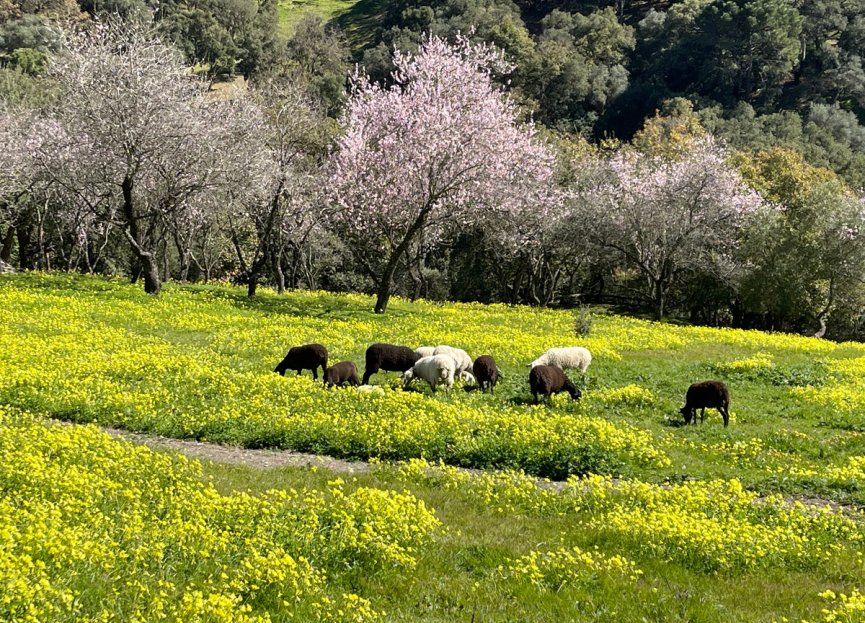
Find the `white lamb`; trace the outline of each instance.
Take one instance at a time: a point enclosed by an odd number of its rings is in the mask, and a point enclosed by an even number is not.
[[[473,365],[473,361],[466,351],[461,349],[445,345],[440,345],[435,348],[433,355],[437,355],[441,354],[448,355],[453,358],[457,365],[456,369],[457,373],[467,372],[471,372]],[[463,375],[460,376],[465,379]]]
[[[546,351],[538,358],[529,365],[530,369],[540,365],[547,365],[556,366],[562,369],[573,368],[578,368],[584,374],[592,361],[592,357],[590,351],[583,347],[565,347],[563,348],[551,348]]]
[[[415,353],[421,358],[431,356],[435,354],[435,346],[422,346],[415,349]]]
[[[470,384],[477,384],[477,380],[473,373],[463,370],[458,373],[457,377],[465,383]]]
[[[451,356],[441,354],[422,358],[416,362],[411,369],[403,373],[404,387],[408,387],[415,378],[421,378],[427,381],[435,393],[438,384],[444,384],[448,392],[453,385],[456,369],[456,362]]]

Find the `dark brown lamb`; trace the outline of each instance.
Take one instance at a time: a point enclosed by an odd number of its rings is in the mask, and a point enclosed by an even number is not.
[[[693,421],[696,426],[696,410],[701,409],[700,422],[703,422],[706,408],[716,408],[723,417],[724,426],[727,427],[729,422],[729,406],[730,400],[728,388],[723,382],[715,380],[710,380],[692,384],[688,389],[686,395],[686,405],[679,411],[683,415],[686,426]]]
[[[384,343],[375,343],[368,347],[365,357],[365,369],[362,384],[367,385],[370,377],[380,370],[399,372],[404,372],[412,368],[420,358],[413,349],[408,347]]]
[[[327,360],[328,356],[327,349],[321,344],[314,343],[291,348],[283,360],[277,366],[274,371],[283,376],[287,370],[296,370],[299,376],[303,369],[312,369],[313,379],[317,381],[317,368],[320,366],[323,372],[327,369]]]
[[[529,375],[529,384],[536,404],[538,401],[538,394],[543,395],[548,402],[550,400],[551,394],[564,392],[568,392],[573,400],[578,400],[582,394],[580,390],[571,382],[560,368],[553,366],[539,365],[532,368]]]
[[[472,371],[482,392],[485,392],[487,387],[494,394],[495,387],[498,380],[502,375],[496,365],[494,358],[489,355],[484,355],[477,358],[473,365]]]
[[[327,368],[324,373],[324,384],[329,387],[345,385],[346,383],[352,386],[359,386],[358,374],[356,365],[350,361],[343,361]]]

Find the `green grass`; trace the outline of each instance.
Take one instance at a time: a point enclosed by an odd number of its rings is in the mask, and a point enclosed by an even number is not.
[[[824,620],[820,610],[837,606],[818,595],[827,589],[848,594],[865,583],[863,516],[851,508],[827,515],[825,527],[817,510],[769,499],[735,508],[741,494],[717,495],[729,489],[703,481],[738,478],[748,490],[862,505],[865,491],[857,462],[865,453],[864,346],[781,335],[675,326],[602,314],[587,337],[575,336],[571,312],[513,307],[394,301],[387,315],[373,315],[371,297],[314,292],[266,293],[251,301],[237,288],[169,285],[157,299],[121,282],[79,276],[31,274],[0,277],[0,353],[0,402],[57,419],[115,425],[173,436],[325,452],[339,456],[442,459],[457,466],[514,467],[549,476],[599,471],[618,477],[623,486],[647,487],[659,500],[635,505],[612,490],[596,498],[580,495],[596,486],[582,480],[546,506],[535,503],[544,493],[524,477],[477,472],[466,481],[417,477],[387,466],[345,480],[347,494],[361,487],[407,491],[425,502],[442,522],[430,545],[417,550],[415,569],[347,565],[328,575],[329,594],[356,593],[387,613],[387,621],[779,621]],[[365,347],[376,340],[418,345],[444,343],[466,348],[473,356],[491,352],[507,375],[493,396],[460,389],[434,395],[419,383],[411,392],[401,391],[397,374],[378,374],[373,381],[386,389],[381,397],[358,394],[355,389],[326,390],[308,378],[274,376],[272,369],[289,346],[314,341],[328,345],[332,362],[350,358],[362,367]],[[541,588],[525,580],[509,579],[501,570],[528,553],[575,547],[630,559],[643,574],[636,578],[599,571],[576,582]],[[579,403],[559,395],[550,406],[531,406],[525,365],[550,345],[585,344],[595,355],[585,379],[575,375],[585,394]],[[339,476],[321,468],[264,470],[204,463],[204,477],[224,494],[247,492],[257,496],[271,489],[321,490]],[[688,383],[710,377],[723,378],[731,387],[733,420],[727,429],[713,411],[702,426],[684,427],[677,412]],[[773,514],[781,509],[803,524],[802,558],[785,558],[772,548]],[[729,563],[730,557],[758,546],[770,550],[750,564]],[[634,510],[636,534],[604,521]],[[755,541],[724,542],[725,530],[754,529]],[[692,483],[680,517],[674,503],[682,482]],[[649,449],[670,461],[646,460],[636,451]],[[634,442],[631,448],[610,447],[624,438]],[[706,533],[688,534],[689,521]],[[832,527],[852,517],[844,532]],[[780,530],[777,544],[791,536]]]
[[[815,620],[826,603],[817,595],[828,588],[843,592],[863,581],[862,561],[851,554],[816,572],[792,571],[781,569],[746,574],[702,573],[676,563],[633,554],[624,544],[577,524],[573,515],[540,517],[518,512],[498,514],[464,491],[412,485],[410,491],[435,510],[445,527],[431,548],[420,556],[416,572],[410,576],[384,570],[374,575],[351,578],[347,585],[385,609],[390,621],[522,621],[541,622],[566,621],[746,621]],[[534,549],[553,549],[562,543],[633,558],[644,573],[638,580],[601,576],[585,586],[565,586],[558,590],[540,591],[529,584],[504,581],[496,569]],[[265,471],[205,462],[205,476],[224,494],[245,490],[255,494],[274,488],[321,488],[337,476],[325,470],[287,468]],[[345,483],[346,491],[363,486],[404,490],[405,484],[377,473],[354,476]]]
[[[865,347],[788,336],[677,327],[610,316],[599,317],[589,338],[575,337],[570,312],[501,306],[451,305],[395,300],[385,316],[373,315],[369,297],[296,292],[281,297],[268,293],[249,301],[238,288],[168,287],[161,299],[152,299],[129,285],[89,278],[32,274],[6,277],[0,282],[0,301],[10,321],[0,328],[0,346],[8,354],[0,364],[0,401],[72,421],[93,421],[172,436],[237,443],[252,447],[281,447],[350,457],[425,458],[474,467],[516,467],[554,478],[591,471],[658,481],[736,477],[755,490],[827,497],[842,502],[865,502],[865,488],[854,470],[845,478],[837,477],[849,462],[865,454],[864,418],[855,374],[838,380],[838,367],[864,361]],[[284,379],[270,372],[289,346],[318,340],[330,348],[331,360],[353,359],[362,371],[364,349],[375,340],[413,345],[447,343],[465,348],[474,356],[491,352],[507,375],[493,396],[462,390],[434,395],[420,382],[409,393],[399,390],[398,374],[378,373],[372,381],[395,390],[358,399],[353,390],[327,391],[312,383],[309,374]],[[549,346],[584,343],[596,353],[579,404],[559,395],[550,407],[532,407],[525,364]],[[713,376],[731,385],[733,421],[726,430],[713,410],[701,426],[684,427],[677,411],[688,383]],[[724,363],[748,358],[758,351],[773,357],[773,368],[725,372]],[[828,398],[826,405],[800,396],[802,388]],[[633,385],[648,396],[645,402],[621,389]]]
[[[279,0],[277,6],[278,31],[286,38],[291,37],[297,24],[308,14],[316,15],[326,22],[332,22],[338,25],[347,38],[350,50],[357,55],[372,44],[383,21],[386,8],[385,0]]]

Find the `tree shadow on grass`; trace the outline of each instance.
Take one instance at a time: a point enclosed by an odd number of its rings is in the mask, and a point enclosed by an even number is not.
[[[271,315],[281,315],[297,317],[330,318],[337,320],[362,320],[367,321],[377,318],[407,317],[414,312],[401,308],[401,302],[392,303],[385,314],[374,314],[373,309],[373,301],[371,297],[368,308],[355,301],[335,293],[310,296],[305,291],[287,292],[282,295],[265,293],[249,298],[243,289],[227,289],[193,285],[184,287],[185,291],[208,296],[228,303],[238,308]]]
[[[388,0],[360,0],[334,18],[334,21],[345,34],[356,61],[361,59],[362,50],[370,46],[378,37],[378,31],[382,26],[389,4]]]

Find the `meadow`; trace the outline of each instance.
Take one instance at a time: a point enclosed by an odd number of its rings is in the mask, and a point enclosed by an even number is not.
[[[155,299],[122,282],[80,276],[31,273],[0,279],[0,430],[0,619],[19,621],[262,621],[269,620],[582,621],[860,621],[865,616],[862,505],[865,501],[865,345],[787,335],[660,324],[599,313],[588,335],[576,335],[572,311],[395,300],[386,315],[373,315],[370,297],[316,292],[266,293],[250,301],[237,289],[220,286],[170,286]],[[327,345],[331,362],[350,358],[362,368],[364,349],[375,340],[418,345],[445,343],[495,357],[506,375],[493,397],[465,388],[433,394],[420,383],[403,392],[395,372],[372,376],[382,393],[324,388],[309,375],[280,377],[271,371],[290,346],[314,341]],[[60,425],[53,420],[111,426],[175,437],[373,460],[374,470],[345,480],[323,470],[288,468],[268,471],[197,462],[109,439],[93,426]],[[531,404],[526,364],[551,345],[586,345],[595,356],[585,378],[574,375],[585,395],[578,403],[557,395],[549,406]],[[684,426],[677,411],[689,383],[706,378],[720,378],[730,385],[732,421],[726,430],[713,410],[701,426]]]

